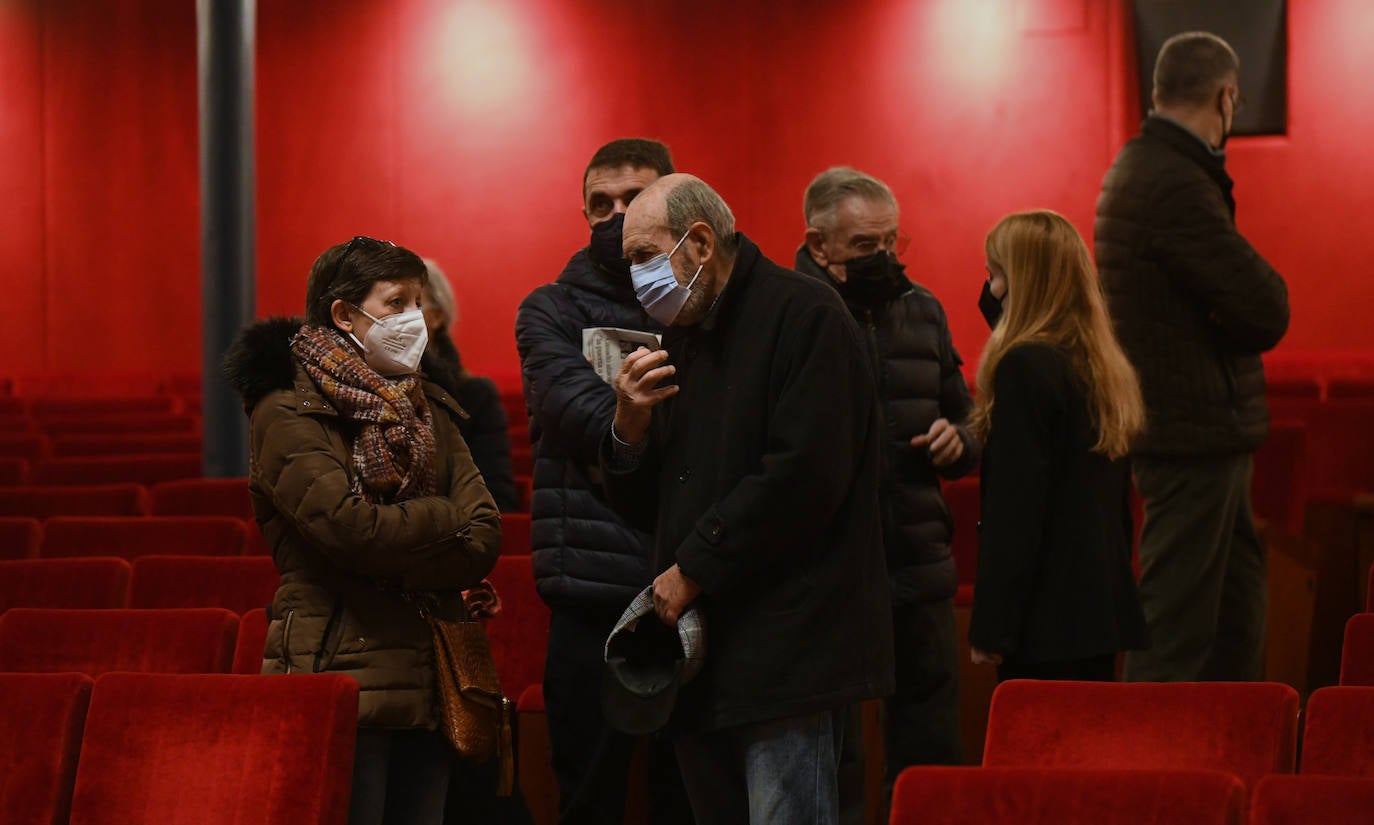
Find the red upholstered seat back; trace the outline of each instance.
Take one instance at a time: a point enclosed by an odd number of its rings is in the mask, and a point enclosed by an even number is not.
[[[1306,709],[1300,774],[1374,777],[1374,687],[1329,687],[1315,691],[1309,699]]]
[[[129,607],[134,608],[171,608],[220,607],[239,614],[270,604],[281,579],[271,558],[264,556],[239,557],[185,556],[147,556],[134,560],[130,587]]]
[[[115,670],[156,673],[227,673],[231,666],[239,618],[230,611],[210,608],[171,610],[91,610],[13,609],[0,616],[0,671],[29,672],[79,672],[94,676]]]
[[[1254,794],[1250,820],[1251,825],[1335,825],[1369,822],[1374,806],[1374,780],[1362,778],[1315,776],[1270,776],[1260,782]]]
[[[197,478],[155,484],[151,489],[152,499],[150,512],[156,515],[226,515],[248,520],[254,519],[246,478],[207,479]]]
[[[81,435],[98,435],[177,434],[193,434],[198,431],[197,421],[193,416],[181,414],[159,413],[155,414],[123,414],[90,416],[56,415],[43,418],[40,423],[43,432],[54,438]]]
[[[155,395],[143,397],[118,397],[106,398],[74,397],[70,398],[54,397],[33,398],[29,403],[29,411],[36,417],[72,415],[93,416],[110,415],[165,414],[174,412],[174,398]]]
[[[88,558],[84,559],[32,559],[0,561],[0,613],[15,608],[105,609],[125,607],[127,601],[128,585],[131,571],[128,563],[118,558]]]
[[[1340,684],[1347,686],[1374,686],[1374,613],[1360,613],[1353,616],[1346,622],[1341,660]]]
[[[37,554],[42,535],[42,523],[33,518],[13,516],[0,517],[0,559],[18,559],[31,558]]]
[[[896,780],[890,825],[1003,825],[1010,822],[1031,825],[1156,825],[1168,822],[1195,825],[1242,825],[1245,789],[1237,777],[1218,771],[918,767],[905,770]]]
[[[487,631],[505,695],[514,700],[530,685],[542,683],[548,636],[549,610],[535,590],[530,556],[501,556],[489,578],[500,596],[502,603],[502,613],[487,622]]]
[[[980,510],[980,487],[978,478],[967,478],[943,484],[943,494],[954,524],[954,529],[951,544],[951,552],[955,562],[958,580],[962,584],[972,584],[976,577],[978,550],[978,525]]]
[[[13,457],[0,457],[0,486],[17,486],[29,483],[30,465],[28,459]]]
[[[91,689],[91,678],[80,674],[0,674],[0,742],[5,743],[0,749],[0,825],[63,825],[67,823],[81,740]]]
[[[142,486],[132,483],[80,486],[30,486],[0,489],[0,515],[32,517],[42,519],[62,515],[115,515],[132,516],[145,514],[147,510],[146,492]]]
[[[185,555],[236,556],[241,554],[246,542],[247,531],[241,520],[224,516],[198,517],[61,517],[51,519],[46,523],[40,553],[42,557],[113,556],[132,560],[145,555]]]
[[[202,470],[201,455],[189,454],[145,455],[106,457],[57,458],[34,463],[29,474],[34,484],[65,485],[131,482],[146,485],[170,480],[192,478],[200,475]]]
[[[201,436],[192,433],[127,434],[111,435],[87,434],[57,437],[53,439],[52,449],[54,457],[107,456],[119,456],[145,454],[155,454],[200,453],[202,448]]]
[[[0,457],[20,458],[32,461],[45,458],[50,454],[51,446],[47,437],[35,434],[6,432],[0,434]]]
[[[1063,682],[1018,680],[1000,684],[992,700],[983,765],[1001,767],[1160,769],[1222,770],[1235,774],[1251,788],[1262,775],[1294,772],[1299,696],[1290,686],[1272,683],[1130,683]]]
[[[93,689],[72,806],[71,825],[127,825],[131,823],[194,823],[198,825],[300,825],[346,825],[357,724],[358,686],[350,677],[332,674],[287,676],[177,675],[116,673],[99,678]]]
[[[268,626],[267,612],[265,608],[258,608],[242,614],[236,643],[232,673],[252,675],[261,673]]]

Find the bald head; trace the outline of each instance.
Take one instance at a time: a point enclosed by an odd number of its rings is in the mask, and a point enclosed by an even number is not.
[[[641,264],[668,252],[678,284],[692,284],[690,297],[679,313],[677,324],[693,324],[701,320],[729,278],[738,246],[733,214],[717,193],[703,181],[691,175],[679,173],[662,177],[643,190],[630,204],[625,215],[623,230],[624,255],[633,265]]]

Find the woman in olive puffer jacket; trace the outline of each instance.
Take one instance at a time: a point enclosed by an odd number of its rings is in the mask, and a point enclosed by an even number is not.
[[[391,244],[362,237],[327,249],[313,264],[309,279],[305,322],[275,319],[246,330],[225,358],[226,375],[242,395],[251,420],[250,491],[256,518],[273,553],[282,581],[272,604],[263,673],[343,672],[360,682],[359,732],[350,823],[440,823],[453,758],[438,724],[432,641],[420,604],[450,617],[462,614],[462,591],[478,585],[495,564],[500,544],[500,516],[459,432],[457,422],[466,416],[447,389],[426,379],[419,363],[425,348],[425,325],[418,306],[426,268],[414,253]]]

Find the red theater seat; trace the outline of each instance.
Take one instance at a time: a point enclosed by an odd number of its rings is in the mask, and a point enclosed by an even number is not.
[[[202,457],[198,454],[174,454],[170,455],[141,455],[135,456],[64,458],[36,462],[32,467],[31,476],[33,483],[43,485],[64,485],[129,482],[150,485],[158,482],[197,477],[202,473]]]
[[[1341,656],[1340,685],[1374,687],[1374,613],[1360,613],[1352,616],[1345,625],[1343,646]]]
[[[6,393],[0,393],[0,415],[7,416],[26,416],[28,413],[28,404],[24,399],[11,396],[7,389]]]
[[[98,678],[92,692],[72,805],[71,825],[128,825],[132,823],[191,823],[195,825],[297,825],[346,825],[358,712],[358,682],[338,674],[290,676],[178,675],[115,673]]]
[[[1346,400],[1369,400],[1374,399],[1374,379],[1367,378],[1333,378],[1328,382],[1327,389],[1328,398],[1333,401]]]
[[[29,480],[29,461],[22,458],[0,457],[0,486],[15,486],[27,484]]]
[[[27,433],[5,433],[0,435],[0,457],[7,458],[17,458],[33,461],[47,458],[51,453],[51,445],[48,438],[42,435]]]
[[[268,626],[267,612],[265,608],[258,608],[241,614],[232,672],[238,674],[253,675],[261,673]]]
[[[1371,813],[1374,809],[1374,780],[1363,778],[1317,776],[1276,776],[1264,778],[1256,789],[1251,809],[1250,825],[1365,825],[1371,821]]]
[[[1268,437],[1254,455],[1252,493],[1252,502],[1255,515],[1292,535],[1301,535],[1308,475],[1306,464],[1308,427],[1300,421],[1275,421],[1271,425]]]
[[[37,555],[42,536],[42,523],[36,519],[23,517],[0,517],[0,560],[27,559]]]
[[[67,825],[77,766],[78,756],[91,690],[91,678],[80,674],[0,674],[0,742],[5,743],[0,749],[0,825]]]
[[[1245,790],[1238,778],[1221,771],[1064,769],[949,767],[913,767],[902,772],[894,786],[890,825],[1003,825],[1009,823],[1037,825],[1157,825],[1161,823],[1188,823],[1192,825],[1242,825]]]
[[[1374,687],[1329,687],[1317,690],[1310,697],[1306,708],[1300,774],[1374,777]]]
[[[46,523],[40,556],[47,557],[112,556],[129,559],[150,555],[238,556],[242,553],[246,540],[246,530],[241,520],[222,516],[144,517],[53,517]]]
[[[173,399],[165,396],[150,396],[144,397],[110,398],[35,398],[30,401],[30,412],[37,417],[87,415],[123,415],[164,414],[173,413]]]
[[[1310,400],[1315,401],[1321,397],[1322,391],[1322,384],[1317,378],[1292,376],[1294,377],[1272,377],[1267,380],[1266,394],[1269,398]]]
[[[502,537],[502,555],[531,555],[531,522],[529,513],[505,513],[501,515]]]
[[[13,609],[0,616],[0,671],[35,672],[80,672],[93,676],[112,671],[127,671],[169,673],[227,673],[231,667],[238,622],[236,614],[222,609],[144,610],[63,610]]]
[[[533,460],[532,449],[527,446],[521,446],[513,444],[511,450],[512,468],[515,475],[531,476],[533,472]]]
[[[502,611],[495,617],[487,621],[486,626],[503,690],[508,697],[519,697],[528,686],[542,683],[550,617],[549,610],[535,590],[530,556],[502,556],[488,578],[501,597]]]
[[[0,561],[0,614],[12,608],[102,609],[121,608],[126,605],[129,580],[131,572],[128,562],[113,558],[91,558],[87,559],[32,559]]]
[[[1018,681],[1001,683],[992,699],[983,765],[998,767],[1226,770],[1251,787],[1265,774],[1294,772],[1299,695],[1289,686],[1273,683],[1121,683]]]
[[[193,556],[148,556],[134,560],[130,582],[129,608],[171,608],[218,607],[240,613],[263,607],[271,602],[281,578],[271,558],[263,556],[221,558]]]
[[[14,435],[23,434],[37,433],[36,422],[26,415],[7,415],[0,412],[0,433]]]
[[[110,484],[110,485],[0,488],[0,516],[24,516],[42,519],[64,515],[84,515],[137,516],[147,513],[147,494],[142,486],[135,484]]]
[[[164,413],[162,414],[82,416],[56,416],[42,419],[40,426],[43,431],[53,437],[85,435],[192,434],[198,430],[197,420],[191,415]]]
[[[182,434],[114,435],[77,435],[54,437],[52,443],[53,456],[58,458],[75,457],[181,454],[201,453],[202,441],[199,435],[187,433]]]
[[[248,478],[196,478],[155,484],[151,489],[152,499],[151,512],[156,515],[225,515],[247,520],[254,519],[248,488]]]
[[[526,513],[530,511],[530,507],[532,496],[532,477],[528,476],[516,476],[515,481],[517,496],[517,511]]]

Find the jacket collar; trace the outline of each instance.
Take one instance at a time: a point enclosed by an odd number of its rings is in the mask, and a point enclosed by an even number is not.
[[[630,279],[608,271],[594,263],[588,253],[588,249],[584,247],[572,256],[557,279],[557,283],[586,290],[606,299],[618,303],[638,304]]]
[[[741,232],[736,232],[737,250],[735,260],[728,281],[703,320],[697,327],[703,332],[711,333],[723,322],[722,318],[737,304],[742,294],[747,288],[753,271],[762,257],[760,249]]]
[[[1225,169],[1225,156],[1214,153],[1192,132],[1168,118],[1152,115],[1147,117],[1142,126],[1142,135],[1161,141],[1199,166],[1218,184],[1233,216],[1235,212],[1235,202],[1232,194],[1233,181]]]
[[[294,388],[296,399],[296,410],[298,414],[321,417],[339,417],[339,412],[321,391],[302,365],[296,362]],[[422,371],[420,375],[422,392],[430,402],[445,408],[463,420],[469,419],[469,415],[444,387],[428,379]]]

